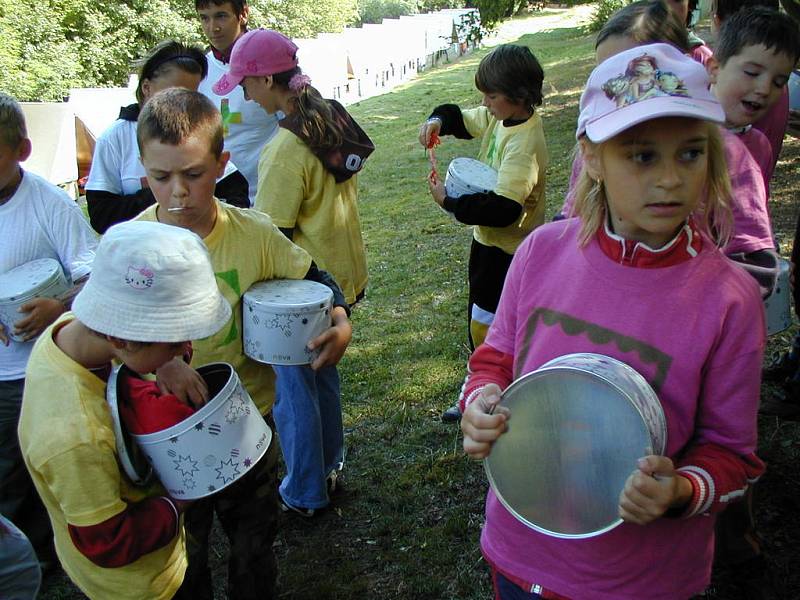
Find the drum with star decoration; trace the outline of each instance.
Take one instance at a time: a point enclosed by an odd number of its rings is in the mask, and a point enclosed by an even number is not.
[[[124,469],[132,481],[145,481],[146,466],[135,455],[141,453],[152,468],[171,497],[182,500],[192,500],[209,496],[229,486],[242,477],[264,456],[272,440],[272,432],[250,397],[232,366],[226,363],[213,363],[197,368],[209,389],[209,400],[203,407],[179,423],[161,431],[142,435],[126,434],[120,421],[117,403],[126,401],[122,383],[124,377],[135,376],[126,366],[115,368],[108,382],[107,397],[115,423],[117,438],[117,451]],[[128,437],[135,443],[137,451],[133,452],[124,437]]]
[[[331,316],[333,292],[323,284],[307,280],[274,280],[255,283],[243,296],[242,311],[244,353],[252,359],[262,363],[284,365],[299,365],[308,364],[316,358],[318,351],[309,351],[307,344],[331,326]]]

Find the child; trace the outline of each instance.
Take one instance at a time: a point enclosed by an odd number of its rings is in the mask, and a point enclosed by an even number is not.
[[[754,128],[762,132],[770,142],[772,153],[772,167],[769,171],[773,170],[779,157],[788,121],[789,107],[789,95],[787,87],[783,86],[781,96],[769,110],[764,111],[754,124]],[[768,24],[768,31],[774,25],[784,28],[791,23],[791,19],[779,12],[779,0],[712,0],[711,6],[712,20],[712,30],[719,35],[724,24],[728,19],[741,10],[747,10],[759,7],[771,9],[770,15],[776,19],[774,24]],[[752,28],[748,26],[746,18],[740,18],[734,27],[734,31],[744,25],[752,32]],[[733,42],[734,54],[741,45],[741,40]],[[797,38],[786,38],[783,43],[790,43],[795,42]],[[774,35],[769,36],[774,39]],[[719,45],[715,52],[719,50]]]
[[[166,497],[160,485],[136,487],[119,468],[113,426],[106,402],[106,381],[113,359],[142,374],[152,372],[175,356],[183,354],[189,341],[216,333],[228,320],[232,310],[217,288],[207,253],[199,237],[174,227],[150,223],[124,223],[110,228],[99,244],[90,279],[74,300],[72,313],[68,313],[44,332],[34,347],[29,364],[18,434],[25,462],[48,511],[54,529],[56,552],[67,575],[92,600],[193,598],[193,589],[181,586],[187,561],[180,514],[185,503]],[[147,268],[148,279],[130,277],[132,271]]]
[[[498,404],[500,391],[517,378],[558,356],[574,352],[597,352],[622,360],[646,377],[658,394],[667,420],[667,455],[640,458],[620,495],[619,515],[626,522],[600,536],[575,541],[542,535],[518,522],[490,490],[481,542],[483,553],[494,572],[498,598],[539,597],[522,595],[521,586],[544,597],[592,598],[599,600],[689,598],[707,586],[712,563],[714,515],[764,471],[764,464],[753,454],[756,444],[756,415],[765,332],[759,293],[753,280],[720,253],[708,232],[724,234],[730,226],[727,208],[728,185],[718,129],[713,123],[724,121],[724,111],[709,92],[704,67],[664,43],[630,49],[604,61],[592,73],[581,99],[577,135],[586,160],[578,188],[575,219],[549,224],[535,231],[518,249],[509,271],[496,318],[485,343],[472,355],[465,393],[464,450],[474,458],[484,458],[515,417]],[[686,94],[649,97],[620,107],[601,90],[605,82],[624,73],[629,63],[645,54],[654,58],[660,70],[671,72],[682,81]],[[564,273],[569,273],[570,286],[564,287]]]
[[[795,63],[800,55],[800,31],[794,21],[783,13],[764,7],[753,7],[738,11],[723,22],[714,55],[707,64],[715,94],[726,111],[726,127],[737,133],[762,169],[767,187],[777,158],[773,153],[774,144],[755,125],[771,115],[787,90],[787,83]]]
[[[97,232],[102,233],[113,224],[130,219],[155,202],[152,192],[148,187],[136,143],[136,125],[140,110],[157,91],[171,87],[182,87],[196,90],[208,71],[206,58],[198,48],[173,41],[165,41],[155,47],[144,61],[139,72],[139,80],[136,91],[137,103],[121,108],[119,119],[101,135],[96,144],[89,176],[86,186],[87,205],[91,224]],[[248,206],[246,180],[237,172],[233,172],[219,182],[216,193],[234,204]]]
[[[26,533],[42,562],[52,562],[52,533],[42,505],[24,465],[17,437],[17,427],[23,394],[25,369],[36,337],[63,313],[89,274],[97,241],[76,203],[61,190],[37,175],[23,170],[20,164],[31,155],[31,146],[22,109],[12,97],[0,93],[0,241],[0,274],[36,259],[49,258],[57,260],[72,282],[73,288],[59,299],[35,298],[25,304],[13,328],[25,341],[14,341],[0,323],[0,512]]]
[[[142,160],[157,204],[147,209],[137,219],[161,222],[188,229],[203,238],[223,293],[233,307],[234,315],[218,334],[194,344],[194,363],[230,362],[268,423],[274,394],[274,374],[270,367],[247,358],[243,353],[241,295],[255,282],[278,278],[309,278],[329,284],[334,291],[333,326],[309,344],[322,350],[313,365],[317,368],[338,363],[352,335],[345,303],[340,290],[327,274],[318,270],[307,253],[282,235],[266,214],[220,204],[213,196],[215,178],[223,171],[229,155],[223,151],[223,119],[210,100],[200,93],[174,88],[153,96],[140,115],[137,137]],[[186,526],[189,537],[189,565],[186,578],[200,598],[211,598],[211,575],[208,566],[208,538],[215,510],[231,543],[228,577],[228,597],[240,599],[272,598],[277,572],[272,545],[276,533],[277,513],[276,491],[277,449],[273,443],[265,456],[245,477],[210,498],[196,502],[186,516]],[[195,403],[205,402],[208,393],[200,376],[180,360],[174,360],[157,372],[163,389]]]
[[[478,159],[497,170],[498,177],[496,189],[486,194],[472,194],[454,198],[446,196],[443,182],[429,178],[430,193],[437,204],[453,214],[458,221],[475,226],[469,262],[469,339],[472,349],[481,344],[494,317],[505,277],[514,252],[525,237],[544,220],[545,173],[549,159],[540,115],[534,109],[542,103],[543,70],[530,49],[524,46],[500,45],[482,59],[475,76],[475,85],[483,94],[482,106],[462,111],[458,106],[450,104],[438,106],[421,128],[419,139],[423,146],[428,147],[433,136],[443,134],[465,139],[483,137]],[[445,410],[442,421],[457,421],[461,414],[457,405]]]
[[[211,88],[214,83],[229,71],[229,63],[233,49],[240,39],[247,31],[249,8],[247,0],[195,0],[195,8],[202,28],[211,47],[206,56],[209,66],[209,76],[200,84],[199,91],[208,97],[218,108],[223,116],[225,147],[231,154],[232,160],[247,180],[249,187],[249,206],[254,205],[258,179],[259,158],[264,145],[277,133],[279,114],[267,113],[258,106],[245,100],[242,89],[235,86],[224,94],[220,95],[214,93]]]
[[[338,102],[323,99],[298,66],[296,44],[275,30],[253,30],[241,37],[231,56],[230,72],[213,87],[215,92],[224,94],[241,83],[247,97],[269,112],[281,111],[287,116],[280,121],[280,130],[264,147],[259,164],[259,180],[255,208],[268,214],[287,237],[306,250],[321,267],[329,271],[342,287],[347,304],[352,305],[363,297],[367,283],[367,267],[358,211],[358,173],[374,147],[366,134]],[[315,370],[306,366],[276,366],[277,390],[274,415],[287,471],[279,490],[282,509],[308,518],[330,503],[329,492],[334,490],[338,472],[342,467],[344,448],[339,378],[335,365]]]

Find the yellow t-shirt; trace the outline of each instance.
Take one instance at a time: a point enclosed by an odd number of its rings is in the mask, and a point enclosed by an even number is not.
[[[367,268],[357,203],[357,175],[339,184],[302,140],[293,133],[283,128],[264,146],[259,162],[259,180],[254,208],[270,215],[277,226],[283,228],[294,228],[293,241],[309,252],[319,267],[331,273],[343,291],[346,301],[352,304],[367,286]]]
[[[244,293],[256,282],[273,279],[303,279],[311,266],[311,257],[301,248],[291,242],[274,226],[269,216],[254,210],[240,209],[217,201],[217,219],[213,229],[203,240],[208,249],[220,291],[232,307],[232,317],[221,330],[209,338],[193,341],[193,366],[200,366],[213,362],[227,362],[233,366],[262,415],[268,413],[274,402],[275,377],[273,369],[268,365],[259,363],[248,358],[243,351],[242,317],[241,300]],[[152,205],[135,218],[139,220],[157,221],[157,205]]]
[[[495,193],[515,201],[522,205],[523,209],[519,218],[507,227],[474,226],[474,236],[477,241],[487,246],[499,248],[508,254],[512,254],[527,235],[544,222],[545,202],[545,173],[549,160],[541,118],[538,113],[534,113],[526,122],[509,127],[505,126],[491,115],[485,106],[462,111],[465,127],[474,138],[481,137],[482,141],[478,159],[498,171],[498,179]]]
[[[135,487],[121,470],[118,463],[112,421],[105,397],[106,383],[61,351],[52,339],[56,331],[74,319],[73,313],[66,313],[42,334],[33,349],[28,365],[18,432],[22,454],[37,490],[48,512],[53,528],[57,554],[66,573],[89,598],[100,600],[112,598],[116,600],[171,599],[182,582],[187,564],[183,526],[169,544],[140,558],[131,564],[115,568],[104,568],[94,564],[73,545],[67,526],[89,526],[101,523],[125,510],[128,503],[139,502],[147,497],[166,495],[159,483],[145,488]]]

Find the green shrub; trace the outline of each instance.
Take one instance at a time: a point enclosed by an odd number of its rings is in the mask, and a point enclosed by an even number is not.
[[[595,9],[592,15],[591,20],[588,26],[589,31],[594,32],[599,31],[607,21],[612,14],[628,4],[630,4],[631,0],[599,0]]]
[[[362,23],[381,23],[384,18],[396,18],[401,16],[414,14],[418,12],[416,0],[358,0],[358,7],[359,16]]]

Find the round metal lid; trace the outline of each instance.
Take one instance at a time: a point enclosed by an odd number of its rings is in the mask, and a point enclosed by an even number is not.
[[[507,432],[496,441],[484,464],[490,483],[498,498],[511,513],[528,526],[545,534],[566,538],[582,538],[602,534],[621,523],[618,513],[619,496],[628,477],[636,469],[637,459],[653,452],[652,437],[639,410],[620,388],[594,373],[572,368],[549,368],[530,373],[514,382],[503,394],[501,404],[511,410]]]
[[[22,264],[0,275],[0,303],[13,302],[34,296],[36,292],[45,288],[63,276],[59,262],[51,258],[42,258]]]
[[[153,474],[153,469],[127,430],[122,424],[118,406],[118,402],[125,402],[125,395],[122,386],[126,377],[137,376],[123,364],[114,368],[108,380],[106,391],[106,398],[109,405],[115,436],[118,458],[125,473],[134,484],[142,486],[149,482]]]
[[[326,307],[333,297],[333,292],[326,286],[317,282],[306,280],[273,280],[254,283],[244,295],[245,301],[267,307],[272,306],[296,311],[321,309]]]
[[[468,188],[475,189],[494,190],[497,183],[497,171],[488,165],[475,159],[465,157],[461,157],[452,160],[448,167],[447,176],[454,177],[463,185]]]

